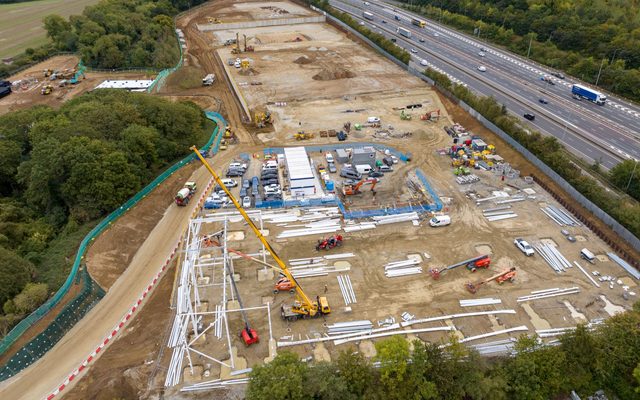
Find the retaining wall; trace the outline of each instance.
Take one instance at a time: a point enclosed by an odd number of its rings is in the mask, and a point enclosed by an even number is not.
[[[325,22],[325,15],[320,15],[322,16],[290,18],[282,19],[264,20],[250,21],[216,24],[195,24],[200,31],[214,31],[221,30],[242,29],[271,26],[304,24]]]

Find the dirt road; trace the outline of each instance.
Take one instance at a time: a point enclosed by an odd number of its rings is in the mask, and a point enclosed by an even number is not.
[[[197,203],[193,202],[190,206],[183,208],[170,206],[163,217],[133,258],[130,265],[91,312],[76,325],[58,344],[36,363],[13,378],[0,384],[0,399],[39,399],[44,398],[64,381],[68,374],[78,367],[102,341],[107,333],[120,321],[157,273],[178,242],[181,234],[188,224],[189,218]],[[210,177],[205,168],[198,168],[190,179],[195,180],[201,189],[197,194],[199,198]],[[74,381],[78,381],[82,377],[81,373]]]

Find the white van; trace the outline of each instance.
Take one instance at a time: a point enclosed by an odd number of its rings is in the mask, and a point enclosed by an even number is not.
[[[241,169],[246,170],[248,166],[247,165],[246,163],[233,162],[229,164],[229,169]]]
[[[446,215],[441,215],[439,216],[435,216],[431,218],[429,222],[430,226],[434,227],[445,226],[450,224],[451,222],[450,216]]]
[[[271,163],[270,161],[262,166],[262,170],[264,171],[269,170],[277,170],[278,166],[276,162]]]
[[[580,257],[593,264],[594,263],[595,263],[596,258],[594,254],[592,252],[585,248],[583,248],[580,252]]]
[[[370,166],[366,164],[362,164],[360,165],[355,165],[356,171],[361,174],[368,174],[372,170],[371,166]]]
[[[368,116],[367,123],[368,123],[372,124],[377,123],[379,124],[380,122],[381,121],[379,117],[371,116],[369,118]]]

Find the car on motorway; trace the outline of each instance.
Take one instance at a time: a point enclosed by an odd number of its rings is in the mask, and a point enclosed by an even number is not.
[[[535,252],[531,245],[528,242],[521,238],[515,238],[514,243],[518,249],[519,249],[527,256],[533,256]]]
[[[369,6],[370,4],[370,3],[365,1],[364,4],[364,5]]]
[[[412,49],[411,47],[410,52],[415,54],[416,52],[417,54],[417,50],[413,48]]]
[[[480,47],[482,48],[480,49],[482,52],[486,52],[488,50],[484,47]]]
[[[361,21],[360,23],[359,21],[359,25],[361,26],[364,26],[365,24],[365,23]]]
[[[482,51],[481,51],[477,54],[481,57],[485,57],[486,55],[486,53]]]
[[[381,20],[382,23],[386,24],[387,23],[386,20]]]
[[[434,35],[435,37],[439,37],[439,33],[437,32],[435,32]]]
[[[428,66],[428,62],[427,61],[423,59],[423,60],[420,61],[420,64],[423,66]]]
[[[391,42],[396,43],[396,39],[395,38],[391,38]]]
[[[425,41],[425,39],[423,38],[419,38],[419,42],[424,43]]]
[[[486,70],[486,67],[485,67],[481,65],[482,66],[479,66],[477,67],[478,71],[482,72],[486,72],[487,68]]]
[[[530,113],[526,113],[523,115],[525,119],[532,121],[535,120],[535,115],[534,115]]]
[[[548,104],[548,100],[544,98],[540,98],[539,101],[542,104]]]
[[[550,74],[560,79],[565,79],[565,77],[562,73],[558,72],[553,72]]]

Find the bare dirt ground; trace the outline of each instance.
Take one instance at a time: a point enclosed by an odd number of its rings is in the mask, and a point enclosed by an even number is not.
[[[19,86],[14,85],[12,94],[0,99],[0,115],[13,111],[28,108],[34,105],[47,105],[57,108],[66,101],[92,90],[105,79],[153,79],[153,75],[149,75],[138,73],[119,73],[85,72],[85,79],[81,79],[79,83],[75,85],[68,84],[64,87],[59,87],[60,80],[51,81],[48,77],[44,76],[43,70],[47,69],[63,71],[69,69],[73,69],[79,62],[79,57],[72,55],[66,56],[55,56],[8,78],[12,83],[21,82]],[[48,84],[53,85],[53,93],[44,96],[40,91]]]
[[[497,318],[477,317],[451,321],[462,335],[471,336],[525,324],[531,333],[543,320],[554,328],[574,325],[582,320],[567,307],[565,300],[588,320],[607,316],[600,294],[619,306],[630,307],[631,301],[623,300],[621,286],[594,288],[576,268],[557,275],[538,255],[528,258],[514,248],[513,239],[520,236],[531,242],[552,240],[570,261],[578,260],[578,251],[585,246],[600,256],[609,248],[585,227],[570,228],[572,234],[585,240],[570,244],[555,225],[538,209],[543,204],[558,204],[535,184],[535,199],[512,204],[519,218],[488,223],[466,192],[473,191],[481,198],[490,195],[492,190],[516,191],[505,183],[523,184],[521,180],[502,183],[493,173],[474,171],[482,180],[471,186],[456,185],[448,157],[436,153],[451,143],[441,127],[458,121],[484,138],[497,146],[497,152],[524,174],[535,172],[521,156],[488,133],[474,120],[387,61],[349,41],[330,26],[315,24],[244,31],[257,50],[248,56],[253,60],[253,74],[244,75],[234,69],[229,75],[238,82],[259,80],[262,85],[238,85],[253,108],[267,107],[276,116],[275,130],[258,136],[270,145],[292,144],[291,134],[299,129],[311,131],[340,128],[344,122],[361,123],[370,115],[381,116],[383,129],[366,128],[349,136],[350,142],[378,142],[412,154],[409,165],[396,164],[396,171],[384,177],[377,196],[379,203],[387,203],[405,193],[404,183],[416,167],[421,168],[439,195],[449,199],[447,207],[454,224],[440,229],[430,228],[424,221],[417,227],[407,222],[349,234],[340,252],[352,252],[350,275],[358,301],[346,310],[334,275],[301,280],[306,292],[313,296],[325,293],[334,311],[324,320],[306,320],[288,324],[278,317],[280,305],[294,300],[289,294],[272,295],[270,281],[258,283],[256,266],[240,260],[233,264],[240,276],[239,288],[246,308],[271,302],[273,336],[277,339],[288,335],[300,340],[326,332],[323,324],[361,319],[378,320],[407,311],[419,318],[462,312],[512,308],[518,313]],[[157,388],[164,378],[161,368],[150,389],[148,379],[154,364],[166,365],[170,351],[158,358],[158,338],[164,336],[171,313],[158,293],[157,305],[144,307],[125,336],[111,346],[71,394],[72,398],[156,397],[189,398],[211,397],[211,393],[193,396]],[[240,12],[230,0],[210,4],[182,17],[177,23],[187,36],[186,62],[218,77],[217,82],[211,87],[182,91],[169,83],[159,94],[173,97],[192,96],[211,106],[218,105],[244,143],[214,158],[214,166],[219,172],[235,155],[259,151],[254,128],[242,124],[241,106],[221,65],[230,49],[215,50],[223,37],[197,31],[194,23],[216,15],[216,10],[234,7],[224,19],[251,20],[248,10],[272,4],[252,3]],[[262,342],[246,349],[235,336],[242,326],[238,315],[231,318],[230,328],[239,356],[245,358],[250,366],[262,362],[267,355],[268,322],[264,311],[248,313],[253,326],[261,334]],[[318,237],[310,236],[285,240],[274,238],[284,227],[268,225],[270,242],[283,260],[317,255],[314,246]],[[426,271],[471,257],[488,248],[492,254],[492,268],[472,274],[462,267],[434,282]],[[406,258],[409,253],[422,255],[424,274],[400,278],[385,278],[383,264]],[[533,290],[579,285],[581,294],[536,301],[525,309],[515,299]],[[510,266],[518,268],[517,282],[498,285],[494,282],[484,285],[474,297],[464,290],[464,283],[479,280]],[[165,247],[155,242],[157,225],[112,290],[121,290],[124,282],[131,282],[133,270],[140,271],[140,258]],[[307,345],[288,348],[305,357],[330,358],[344,347],[326,341],[324,347]],[[230,229],[244,232],[245,240],[229,241],[231,247],[251,254],[260,248],[257,240],[244,224],[236,223]],[[475,297],[499,297],[501,306],[461,309],[457,300]],[[223,345],[209,334],[196,348],[226,358]],[[623,271],[605,258],[587,269],[623,278]],[[425,106],[408,121],[400,120],[398,108],[418,101]],[[194,362],[214,378],[221,373],[216,364],[195,355]],[[443,116],[437,124],[420,121],[419,113],[440,108]],[[99,337],[111,326],[102,323],[91,331],[86,325],[74,328],[74,334],[97,332]],[[370,340],[350,345],[370,356],[376,354]],[[370,193],[364,193],[350,205],[355,208],[370,206]],[[417,334],[421,340],[436,341],[447,339],[443,333]],[[120,269],[107,267],[109,260],[104,258],[105,281],[113,279]],[[111,253],[114,248],[105,246],[107,254],[120,262],[131,255]],[[240,398],[241,394],[215,392],[216,398]],[[317,137],[308,143],[334,143],[337,139]],[[57,359],[49,355],[33,371]],[[220,227],[210,223],[202,234],[216,231]],[[130,353],[129,342],[145,350]],[[397,133],[412,132],[403,139],[391,138]],[[211,290],[209,308],[216,302]],[[66,361],[56,369],[71,368]],[[315,153],[310,155],[318,161],[322,154]],[[59,346],[50,353],[61,354]]]

